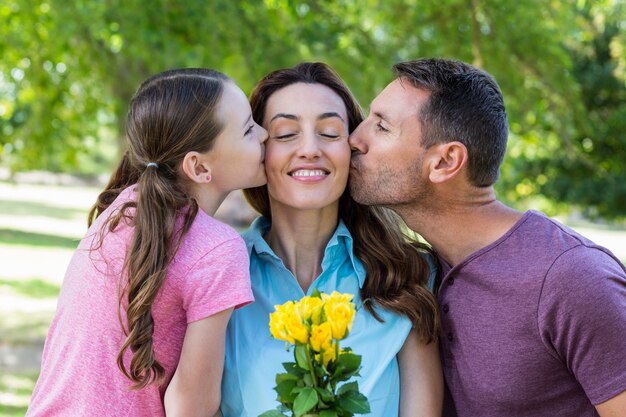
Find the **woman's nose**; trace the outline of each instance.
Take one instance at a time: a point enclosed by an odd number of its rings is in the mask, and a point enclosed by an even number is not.
[[[318,135],[314,132],[303,132],[298,149],[298,156],[306,158],[316,158],[321,156],[321,150]]]

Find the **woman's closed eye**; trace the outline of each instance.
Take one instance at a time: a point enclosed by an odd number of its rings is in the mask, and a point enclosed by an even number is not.
[[[338,133],[332,132],[319,132],[321,133],[317,133],[317,135],[325,139],[331,140],[335,140],[339,139],[344,136]]]
[[[244,136],[247,136],[252,133],[252,132],[254,128],[254,124],[253,124],[251,125],[250,125],[244,134]]]
[[[271,136],[271,138],[280,141],[286,141],[292,139],[294,139],[300,133],[294,132],[286,132],[277,134]]]

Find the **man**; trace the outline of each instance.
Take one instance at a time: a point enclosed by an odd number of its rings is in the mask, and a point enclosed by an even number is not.
[[[349,138],[353,150],[350,189],[355,199],[364,204],[386,206],[396,211],[410,227],[431,243],[440,259],[442,278],[438,293],[442,317],[441,349],[445,376],[453,402],[447,400],[446,409],[455,408],[459,416],[626,416],[626,268],[607,250],[536,211],[518,212],[498,201],[493,190],[505,152],[508,126],[502,95],[496,81],[485,72],[461,62],[437,59],[424,59],[394,65],[397,78],[372,102],[370,115]]]

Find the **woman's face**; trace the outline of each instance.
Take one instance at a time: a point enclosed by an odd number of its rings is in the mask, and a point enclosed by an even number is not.
[[[351,152],[348,142],[348,121],[346,108],[341,98],[329,88],[321,84],[296,83],[283,88],[274,93],[268,100],[263,125],[269,131],[269,138],[266,144],[265,164],[268,181],[269,198],[273,205],[279,204],[300,209],[317,209],[337,204],[347,184]]]
[[[211,168],[212,183],[222,191],[227,192],[264,185],[266,181],[264,165],[264,143],[267,139],[267,131],[252,120],[251,109],[249,103],[245,95],[238,86],[231,82],[226,81],[220,102],[217,116],[223,121],[224,127],[209,153],[212,161]]]

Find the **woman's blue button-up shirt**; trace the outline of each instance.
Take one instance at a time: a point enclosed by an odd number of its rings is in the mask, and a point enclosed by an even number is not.
[[[382,309],[376,310],[384,322],[379,322],[363,308],[359,292],[366,278],[366,272],[361,262],[354,256],[352,238],[346,226],[341,221],[326,247],[322,265],[322,272],[305,294],[293,275],[271,249],[263,237],[270,228],[269,220],[261,217],[256,219],[244,236],[250,256],[250,271],[255,302],[235,311],[229,322],[226,339],[226,354],[222,390],[221,411],[225,417],[255,417],[264,412],[276,408],[275,375],[284,372],[283,362],[293,361],[293,349],[285,351],[285,342],[274,339],[269,332],[269,316],[275,306],[290,300],[298,300],[305,295],[310,295],[315,288],[322,292],[330,293],[335,290],[340,292],[353,294],[357,310],[351,332],[347,338],[341,342],[343,347],[351,347],[354,353],[362,355],[362,368],[357,379],[360,390],[370,400],[371,416],[397,416],[399,401],[399,375],[396,357],[412,326],[407,318]]]

